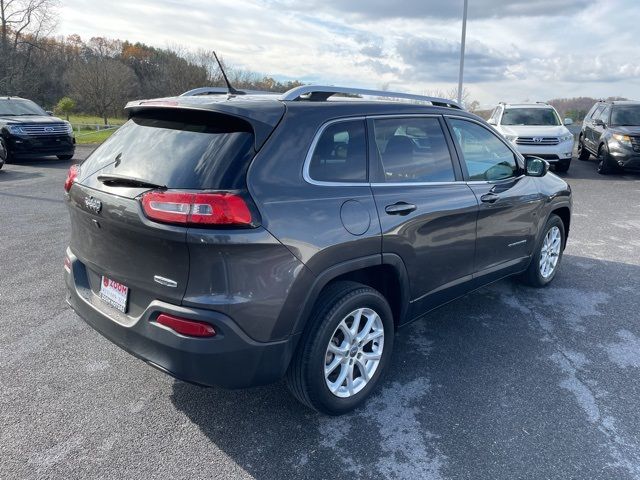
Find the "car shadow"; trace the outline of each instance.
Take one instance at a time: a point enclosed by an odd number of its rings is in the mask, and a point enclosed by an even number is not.
[[[13,182],[21,180],[33,179],[35,178],[42,177],[43,173],[31,171],[19,171],[13,170],[5,164],[1,170],[0,168],[0,183],[7,182]]]
[[[68,160],[62,160],[55,157],[38,157],[40,158],[18,159],[12,159],[8,165],[30,166],[34,166],[48,168],[67,168],[71,165],[79,161],[75,158]]]
[[[533,464],[541,476],[553,477],[567,467],[581,478],[596,478],[573,469],[577,457],[588,454],[596,465],[607,464],[598,431],[584,419],[579,407],[560,385],[565,372],[552,360],[565,336],[571,339],[589,321],[599,328],[595,342],[615,338],[617,329],[625,328],[620,318],[605,324],[596,316],[614,301],[624,308],[633,308],[634,298],[629,292],[640,288],[640,266],[565,255],[563,266],[552,286],[541,290],[525,287],[511,280],[503,280],[438,309],[398,332],[391,366],[382,385],[363,407],[343,417],[328,417],[313,412],[292,399],[283,383],[240,391],[207,389],[175,381],[171,401],[210,440],[212,447],[220,450],[251,476],[258,479],[305,478],[329,478],[346,475],[362,478],[384,477],[401,478],[440,478],[445,470],[455,477],[474,471],[474,478],[505,478],[504,473],[519,467],[528,472]],[[558,455],[558,425],[566,429],[562,437],[562,455]],[[611,278],[625,279],[624,289],[620,289]],[[577,410],[573,418],[566,412]]]
[[[598,174],[597,169],[597,162],[594,156],[587,160],[583,161],[574,156],[571,163],[570,169],[566,173],[552,172],[560,177],[569,181],[573,179],[602,180],[636,180],[640,179],[640,170],[626,170],[619,172],[603,175]]]

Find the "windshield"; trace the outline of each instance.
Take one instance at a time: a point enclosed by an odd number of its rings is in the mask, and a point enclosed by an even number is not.
[[[8,116],[47,115],[44,110],[32,101],[23,99],[10,99],[5,98],[0,100],[0,115],[4,116]]]
[[[613,107],[611,117],[611,125],[620,126],[636,126],[640,125],[640,105],[634,105],[632,106],[617,106]]]
[[[556,126],[561,125],[560,120],[554,110],[550,108],[509,108],[503,113],[501,124],[504,125],[519,125],[542,126]]]

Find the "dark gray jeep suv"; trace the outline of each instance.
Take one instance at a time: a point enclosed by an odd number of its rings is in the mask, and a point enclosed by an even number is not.
[[[195,95],[129,103],[129,121],[80,165],[71,168],[65,186],[72,227],[65,263],[69,305],[90,325],[118,345],[152,365],[180,379],[207,386],[244,387],[269,383],[285,377],[291,392],[306,405],[329,414],[345,413],[359,404],[374,390],[391,358],[395,330],[451,300],[506,276],[518,274],[532,286],[545,286],[556,276],[569,230],[572,203],[569,185],[548,171],[548,164],[540,158],[523,158],[485,122],[447,100],[354,89],[303,86],[281,95]],[[372,102],[334,94],[374,95]],[[383,101],[381,97],[408,98],[414,102]]]

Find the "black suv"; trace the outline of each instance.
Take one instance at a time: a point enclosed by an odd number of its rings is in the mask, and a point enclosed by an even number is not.
[[[52,116],[30,100],[14,97],[0,97],[0,168],[14,158],[37,158],[47,156],[56,156],[62,160],[69,160],[74,156],[75,142],[71,125],[67,122]]]
[[[516,273],[533,286],[545,286],[556,276],[569,230],[572,204],[570,187],[548,170],[548,163],[536,157],[524,158],[484,121],[447,100],[346,88],[303,86],[281,95],[199,95],[129,103],[129,121],[80,165],[71,168],[64,188],[71,219],[71,241],[64,260],[69,303],[84,320],[113,342],[157,368],[191,383],[234,388],[265,384],[285,377],[292,393],[306,405],[328,414],[340,414],[357,406],[372,392],[391,359],[395,329],[423,316],[426,312],[491,282]],[[336,93],[377,97],[373,101],[336,96]],[[415,102],[381,101],[382,97],[408,98]]]
[[[632,169],[640,169],[640,102],[634,101],[602,101],[595,104],[584,119],[578,142],[578,155],[580,160],[588,160],[591,154],[597,156],[598,164],[598,173],[607,174],[627,168]]]

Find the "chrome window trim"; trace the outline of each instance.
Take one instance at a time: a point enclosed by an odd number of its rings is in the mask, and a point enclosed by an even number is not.
[[[436,182],[403,182],[381,183],[371,183],[370,186],[375,187],[379,187],[390,186],[394,187],[415,186],[440,186],[461,184],[465,184],[465,181],[459,180],[461,181]]]
[[[354,117],[347,117],[329,120],[320,127],[316,133],[308,150],[303,167],[303,177],[304,181],[310,184],[318,186],[345,186],[349,187],[358,186],[378,187],[387,186],[436,186],[462,184],[468,183],[464,180],[460,180],[445,182],[402,182],[386,183],[380,182],[372,183],[368,181],[360,182],[331,182],[314,180],[310,175],[310,165],[315,149],[320,138],[326,129],[333,124],[355,120],[360,120],[392,118],[441,118],[443,114],[422,114],[419,113],[415,114],[377,114]],[[462,116],[459,118],[468,118]],[[446,135],[444,130],[442,134]]]
[[[321,126],[316,133],[308,150],[303,167],[303,179],[310,184],[320,186],[369,186],[368,178],[361,182],[335,182],[314,180],[310,175],[310,165],[315,149],[320,138],[324,132],[328,127],[337,123],[342,123],[352,121],[366,121],[366,116],[359,116],[357,117],[347,117],[331,120],[321,125]]]

